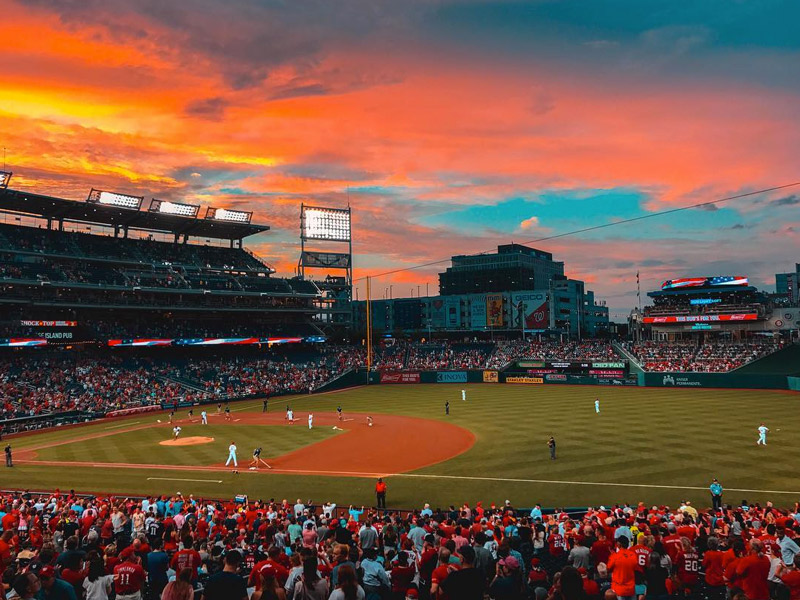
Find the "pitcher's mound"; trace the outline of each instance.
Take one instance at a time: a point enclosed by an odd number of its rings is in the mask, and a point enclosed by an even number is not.
[[[185,446],[211,443],[216,440],[212,437],[196,436],[188,437],[167,440],[159,442],[159,445],[170,446]]]

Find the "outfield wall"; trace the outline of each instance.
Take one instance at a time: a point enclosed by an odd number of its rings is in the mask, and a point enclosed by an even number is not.
[[[370,372],[368,376],[365,370],[352,371],[322,387],[319,391],[328,391],[367,384],[380,384],[387,385],[448,383],[457,384],[492,383],[505,383],[519,385],[549,385],[553,384],[574,385],[626,386],[700,388],[777,389],[800,391],[800,377],[770,374],[758,375],[742,375],[735,373],[639,373],[627,378],[610,378],[564,374],[550,374],[534,376],[496,370],[432,371],[415,370]]]

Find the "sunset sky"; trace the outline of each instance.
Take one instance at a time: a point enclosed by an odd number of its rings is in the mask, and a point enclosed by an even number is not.
[[[558,1],[386,0],[81,0],[1,0],[0,140],[15,176],[12,187],[83,200],[92,186],[126,193],[255,211],[254,220],[274,229],[251,240],[251,248],[287,276],[298,262],[299,203],[352,207],[356,277],[491,248],[739,193],[800,181],[800,4],[795,0],[604,0]],[[774,275],[800,263],[800,187],[775,193],[537,244],[565,262],[569,276],[586,280],[619,320],[636,304],[636,270],[646,291],[672,276],[747,275],[758,286],[774,292]],[[440,265],[378,279],[378,298],[391,283],[397,298],[429,283],[433,294]]]

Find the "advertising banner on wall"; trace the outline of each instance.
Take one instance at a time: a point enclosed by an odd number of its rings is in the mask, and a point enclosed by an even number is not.
[[[506,383],[527,384],[542,384],[545,380],[541,377],[506,377]]]
[[[549,328],[549,317],[548,291],[532,291],[530,292],[517,292],[511,294],[513,325],[516,328],[530,330],[543,330]]]
[[[434,298],[430,300],[430,311],[431,327],[434,328],[440,329],[445,327],[446,320],[445,316],[445,304],[444,299],[439,297],[440,298]]]
[[[458,328],[461,326],[460,303],[460,299],[457,297],[453,298],[451,297],[445,299],[446,323],[446,328]]]
[[[499,375],[498,371],[483,371],[483,382],[488,383],[499,383]]]
[[[504,323],[503,308],[503,298],[502,294],[488,294],[486,297],[487,325],[490,327],[502,327]]]
[[[394,384],[413,383],[420,383],[420,372],[382,372],[380,375],[380,383]]]
[[[467,373],[462,371],[463,372],[437,372],[436,377],[437,383],[467,383]]]
[[[472,329],[481,329],[486,327],[487,323],[487,305],[486,296],[482,294],[478,295],[472,295],[470,298],[470,325]]]

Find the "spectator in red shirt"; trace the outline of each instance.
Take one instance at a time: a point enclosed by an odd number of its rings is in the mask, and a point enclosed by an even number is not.
[[[193,547],[193,541],[192,537],[187,535],[183,539],[183,543],[184,549],[176,553],[173,557],[170,565],[177,573],[186,568],[191,569],[193,574],[192,578],[193,584],[197,579],[197,569],[202,565],[202,559],[199,553]]]
[[[116,594],[116,600],[141,600],[142,596],[141,591],[146,578],[145,570],[141,567],[139,557],[134,554],[130,554],[126,561],[119,564],[114,568],[114,587]]]
[[[776,571],[776,576],[779,577],[784,586],[789,589],[790,600],[800,600],[800,553],[794,556],[794,564],[788,566],[784,565],[780,565]]]
[[[617,539],[617,552],[610,557],[607,567],[612,576],[612,581],[611,588],[617,596],[619,600],[636,600],[635,591],[635,573],[638,568],[638,560],[636,556],[632,551],[628,549],[629,541],[627,537],[622,536]]]
[[[705,574],[705,580],[707,593],[709,600],[720,600],[723,598],[725,589],[723,561],[723,552],[719,551],[719,540],[713,536],[708,538],[707,543],[707,550],[703,557],[702,564]]]
[[[763,546],[760,540],[753,538],[750,542],[750,554],[739,561],[736,570],[736,574],[740,581],[741,587],[748,600],[769,600],[770,596],[767,578],[770,571],[770,561],[763,553]]]

